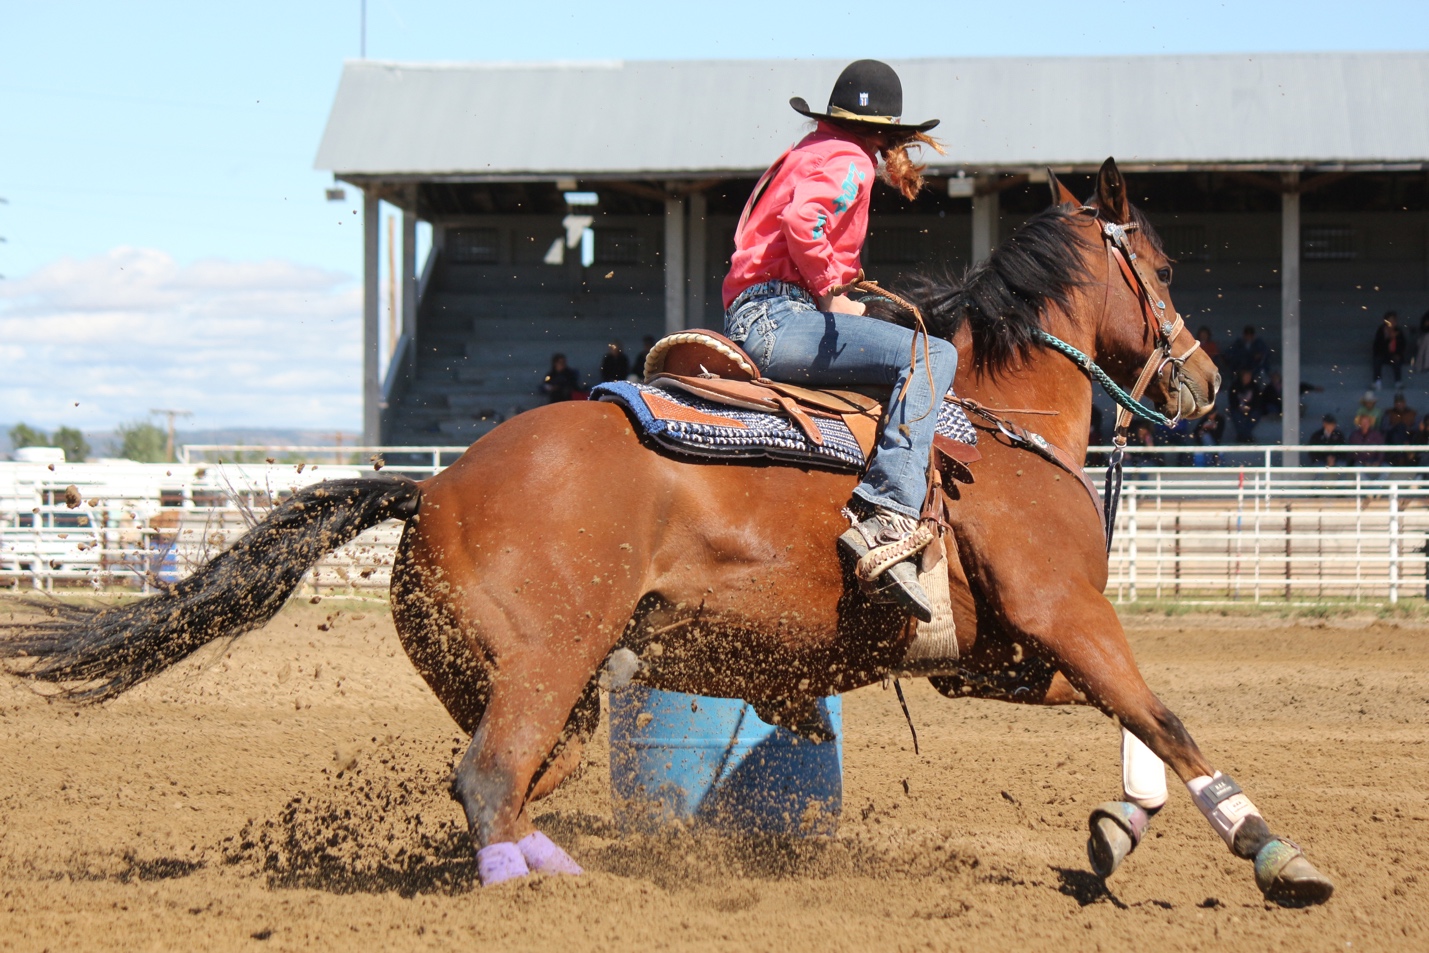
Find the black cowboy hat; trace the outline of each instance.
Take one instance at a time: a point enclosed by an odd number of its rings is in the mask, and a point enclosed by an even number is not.
[[[826,113],[814,113],[803,98],[795,97],[790,100],[791,107],[807,117],[861,127],[871,131],[883,131],[903,133],[925,132],[940,124],[937,118],[916,124],[905,124],[901,120],[903,102],[901,81],[893,68],[880,61],[865,59],[850,64],[842,71],[833,88]]]

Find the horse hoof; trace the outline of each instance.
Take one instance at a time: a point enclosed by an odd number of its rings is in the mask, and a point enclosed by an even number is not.
[[[530,872],[542,874],[555,874],[578,875],[583,874],[583,869],[561,848],[540,831],[536,831],[519,840],[516,845]]]
[[[477,862],[479,879],[483,886],[490,886],[509,880],[525,876],[531,872],[527,862],[517,844],[509,842],[501,842],[488,845],[477,852]]]
[[[1088,856],[1094,871],[1098,877],[1105,879],[1111,876],[1134,847],[1130,836],[1110,818],[1102,817],[1093,823],[1087,845]]]
[[[1334,884],[1309,862],[1297,846],[1287,841],[1276,839],[1265,844],[1256,855],[1255,862],[1256,881],[1266,899],[1283,906],[1309,906],[1326,902],[1334,892]]]
[[[1146,811],[1138,806],[1127,802],[1107,802],[1096,807],[1089,818],[1090,834],[1087,845],[1089,860],[1095,873],[1103,879],[1109,878],[1138,844],[1150,820]]]

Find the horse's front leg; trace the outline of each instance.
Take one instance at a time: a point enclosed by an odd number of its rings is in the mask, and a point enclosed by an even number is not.
[[[1268,900],[1286,904],[1324,903],[1333,891],[1333,884],[1309,863],[1295,844],[1272,834],[1262,815],[1234,780],[1213,768],[1180,721],[1147,686],[1137,668],[1129,645],[1112,606],[1089,583],[1066,578],[1032,592],[1026,589],[1000,590],[1030,592],[1027,600],[1004,600],[1004,617],[1029,638],[1035,640],[1089,701],[1111,716],[1178,774],[1198,808],[1236,856],[1254,861],[1257,883]],[[1135,815],[1122,818],[1134,842],[1145,828],[1137,829]]]

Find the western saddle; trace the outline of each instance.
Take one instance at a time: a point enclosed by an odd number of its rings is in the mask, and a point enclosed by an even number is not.
[[[643,369],[645,383],[677,389],[718,404],[780,414],[792,420],[813,444],[822,446],[824,441],[815,419],[842,419],[869,461],[874,451],[888,391],[881,398],[862,391],[843,389],[815,389],[765,378],[745,352],[722,334],[706,329],[692,329],[663,337],[650,350]],[[933,444],[950,475],[961,482],[973,482],[967,465],[981,457],[976,448],[938,434]]]

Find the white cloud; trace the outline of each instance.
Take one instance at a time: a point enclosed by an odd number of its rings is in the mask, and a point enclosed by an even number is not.
[[[196,412],[188,426],[248,426],[359,429],[361,417],[361,289],[351,276],[281,260],[241,262],[206,260],[182,266],[161,250],[122,247],[86,260],[63,259],[20,279],[0,283],[0,421],[25,421],[38,426],[105,427],[146,416],[152,407],[180,407]]]

